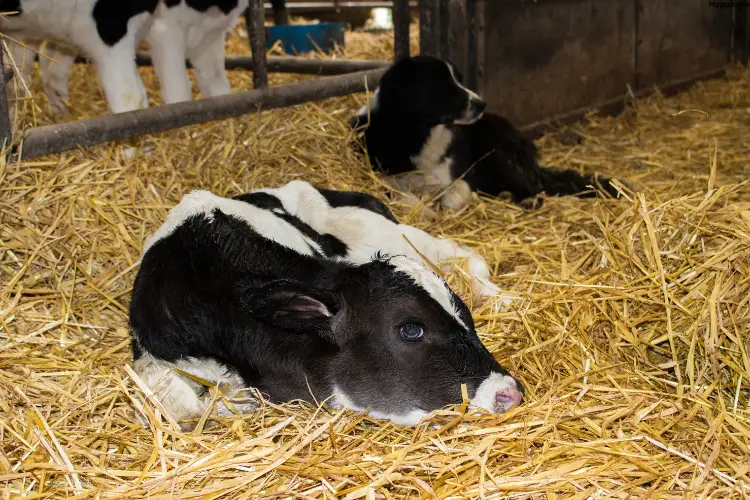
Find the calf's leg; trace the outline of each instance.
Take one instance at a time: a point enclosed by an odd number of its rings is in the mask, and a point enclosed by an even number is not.
[[[135,62],[136,48],[145,29],[151,18],[151,13],[142,13],[131,18],[128,22],[127,33],[112,45],[108,45],[98,36],[90,34],[81,40],[79,44],[81,48],[92,60],[96,65],[102,88],[110,109],[114,113],[120,113],[148,107],[148,99]]]
[[[193,47],[189,47],[187,55],[189,60],[195,69],[200,89],[204,97],[214,97],[231,93],[231,87],[225,71],[225,39],[227,32],[223,29],[206,32],[200,43]]]
[[[184,29],[174,20],[167,16],[155,20],[148,36],[148,41],[155,71],[160,82],[162,98],[165,104],[189,101],[193,99],[192,86],[186,68],[186,34]]]
[[[66,112],[69,95],[69,81],[75,59],[75,52],[67,48],[48,41],[41,50],[40,63],[40,70],[45,92],[47,96],[49,105],[53,113],[57,114]]]
[[[256,408],[255,402],[242,397],[245,383],[236,372],[211,359],[184,358],[174,362],[162,360],[146,353],[133,362],[133,369],[154,394],[172,418],[179,422],[182,430],[190,430],[195,427],[195,422],[183,422],[200,419],[206,411],[210,402],[210,396],[202,385],[176,371],[177,369],[209,382],[228,386],[227,390],[231,404],[239,413],[249,412]],[[222,401],[217,401],[217,411],[220,416],[232,415],[233,411]]]

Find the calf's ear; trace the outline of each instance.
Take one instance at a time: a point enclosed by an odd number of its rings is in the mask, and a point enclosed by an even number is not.
[[[330,322],[337,312],[336,300],[329,294],[297,282],[285,280],[276,280],[249,291],[246,302],[249,312],[264,322],[292,331],[330,331]]]

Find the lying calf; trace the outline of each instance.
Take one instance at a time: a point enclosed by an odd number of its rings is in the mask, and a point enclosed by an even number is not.
[[[588,186],[599,186],[614,197],[619,193],[606,178],[580,174],[571,170],[559,170],[540,167],[537,162],[537,150],[533,142],[525,138],[506,118],[484,112],[486,104],[479,96],[462,85],[460,73],[449,63],[427,55],[403,59],[392,65],[382,78],[370,102],[362,108],[350,122],[352,128],[364,127],[364,140],[372,165],[389,175],[413,173],[393,182],[396,187],[409,192],[418,193],[426,189],[445,190],[440,203],[447,208],[459,208],[470,201],[473,190],[494,196],[508,191],[516,203],[540,194],[559,195],[595,196]]]
[[[8,44],[20,77],[15,79],[13,85],[29,82],[36,50],[42,41],[46,41],[40,60],[41,76],[50,106],[54,112],[64,111],[68,97],[68,80],[78,51],[82,52],[95,63],[102,87],[110,110],[116,113],[148,107],[147,95],[137,70],[135,59],[137,45],[147,37],[156,72],[159,78],[165,104],[193,99],[185,62],[187,58],[195,69],[201,91],[206,97],[228,94],[231,90],[225,71],[225,35],[248,5],[247,0],[0,0],[0,12],[16,12],[0,19],[0,31],[21,42]]]
[[[276,403],[293,400],[319,401],[357,411],[369,408],[371,416],[411,426],[432,410],[461,401],[460,384],[466,384],[473,406],[500,413],[522,402],[522,386],[500,366],[478,339],[469,309],[449,287],[423,263],[403,255],[363,255],[377,239],[355,231],[398,226],[386,207],[368,195],[317,190],[305,183],[292,183],[280,189],[259,191],[228,200],[200,190],[188,195],[170,211],[166,221],[147,242],[129,306],[135,370],[176,420],[196,419],[205,412],[209,400],[201,385],[177,373],[176,368],[208,381],[226,383],[233,392],[252,386]],[[370,212],[383,224],[364,229],[359,218],[349,219],[358,227],[336,226],[334,214],[343,210]],[[385,230],[382,249],[400,246],[392,231]],[[318,232],[314,226],[334,229],[333,233]],[[241,412],[253,406],[238,406]]]

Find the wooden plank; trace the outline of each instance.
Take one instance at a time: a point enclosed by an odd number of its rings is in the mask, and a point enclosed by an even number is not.
[[[634,0],[581,0],[576,2],[547,0],[538,3],[526,2],[478,2],[485,5],[485,35],[484,39],[485,55],[478,58],[486,73],[478,86],[488,103],[488,109],[506,116],[519,126],[620,97],[626,92],[626,85],[634,80]]]
[[[641,0],[638,14],[639,28],[639,37],[635,84],[635,88],[643,88],[673,80],[689,78],[694,75],[726,66],[730,62],[732,39],[732,8],[724,8],[712,7],[707,0]]]

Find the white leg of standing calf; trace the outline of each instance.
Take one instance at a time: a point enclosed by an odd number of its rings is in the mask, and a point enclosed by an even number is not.
[[[41,76],[45,92],[52,112],[57,114],[66,112],[69,98],[69,81],[76,55],[76,51],[70,48],[49,41],[44,44],[41,51],[39,60]]]
[[[110,109],[114,113],[120,113],[148,107],[148,99],[135,62],[136,48],[144,31],[150,23],[151,13],[142,13],[131,18],[128,23],[128,29],[125,36],[111,46],[105,44],[97,37],[92,36],[88,47],[85,42],[81,44],[81,48],[93,61],[96,65],[102,88]]]
[[[204,97],[214,97],[231,93],[231,87],[225,71],[225,44],[226,30],[220,29],[206,34],[200,43],[195,47],[188,48],[188,58],[195,69],[200,89]]]
[[[185,65],[186,55],[186,30],[171,16],[162,15],[162,11],[168,9],[163,5],[159,5],[157,13],[157,17],[154,21],[148,36],[148,41],[154,68],[160,83],[161,95],[165,104],[169,104],[193,100],[192,87]]]

